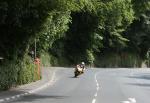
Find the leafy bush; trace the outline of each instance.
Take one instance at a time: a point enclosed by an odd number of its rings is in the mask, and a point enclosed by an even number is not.
[[[24,84],[35,81],[39,79],[38,76],[37,69],[33,62],[33,60],[28,56],[26,56],[22,61],[20,60],[16,60],[10,61],[0,66],[0,90],[3,90],[8,89],[13,86],[18,86],[16,85]]]
[[[115,67],[113,68],[122,67],[130,67],[128,68],[133,67],[141,67],[142,60],[137,54],[133,53],[124,52],[120,54],[112,52],[110,53],[107,52],[107,53],[102,54],[98,56],[97,54],[94,64],[95,64],[95,66],[107,68],[108,67],[110,68]]]
[[[17,83],[17,82],[18,76],[17,78],[18,74],[19,69],[20,70],[19,66],[20,68],[19,64],[17,64],[13,61],[9,62],[8,62],[1,66],[0,67],[0,90],[3,89],[7,89],[11,87],[16,85]]]
[[[51,66],[51,61],[50,63],[51,59],[51,58],[49,54],[44,52],[43,52],[40,57],[41,65],[45,67],[46,66]]]
[[[17,83],[20,84],[24,84],[32,82],[38,80],[39,79],[38,75],[39,76],[38,74],[37,65],[34,64],[32,59],[30,57],[26,56],[20,64],[20,70],[18,72],[18,78]]]
[[[95,59],[95,58],[92,51],[88,50],[87,51],[87,60],[88,64],[92,65]]]

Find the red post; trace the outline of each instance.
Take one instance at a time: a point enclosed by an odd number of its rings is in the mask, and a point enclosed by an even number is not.
[[[36,58],[34,62],[35,64],[36,66],[37,64],[37,69],[38,79],[40,79],[40,70],[41,72],[40,67],[40,59],[38,58]]]

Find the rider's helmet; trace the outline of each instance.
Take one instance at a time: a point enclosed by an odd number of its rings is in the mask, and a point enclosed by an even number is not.
[[[83,65],[85,65],[85,63],[83,62],[80,63]]]

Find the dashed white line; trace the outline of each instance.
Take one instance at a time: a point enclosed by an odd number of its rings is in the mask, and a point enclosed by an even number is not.
[[[28,93],[23,93],[26,95],[28,95]]]
[[[128,101],[123,101],[120,103],[136,103],[136,99],[134,98],[128,98]]]
[[[93,96],[96,97],[97,97],[97,93]]]
[[[128,101],[123,101],[120,103],[131,103]]]
[[[97,92],[99,89],[99,87],[97,87]]]
[[[9,98],[5,98],[6,101],[7,99],[7,101],[11,99]]]
[[[17,98],[21,97],[21,95],[16,95]]]
[[[11,99],[15,99],[15,96],[12,96]]]
[[[25,96],[24,92],[23,94],[19,94],[22,96]]]
[[[95,74],[96,87],[96,92],[94,96],[94,100],[93,98],[92,103],[96,103],[96,98],[98,94],[99,88],[99,84],[97,79],[97,75],[98,73]]]
[[[96,83],[97,87],[99,87],[99,83],[98,82]]]
[[[94,98],[92,101],[92,103],[96,103],[96,99]]]
[[[132,103],[136,103],[136,99],[134,98],[128,98],[128,100]]]
[[[0,102],[3,102],[4,100],[5,99],[0,99]]]

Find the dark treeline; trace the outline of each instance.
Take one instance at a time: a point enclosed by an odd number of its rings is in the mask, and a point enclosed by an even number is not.
[[[33,55],[31,52],[35,50],[34,44],[36,38],[37,50],[37,56],[41,58],[42,64],[46,66],[50,65],[57,66],[68,66],[73,65],[82,61],[86,61],[86,64],[101,67],[140,67],[143,63],[149,67],[150,45],[150,0],[12,0],[14,1],[6,0],[1,0],[0,3],[0,55],[3,59],[0,60],[0,88],[5,89],[18,84],[22,84],[37,80],[37,75],[34,68],[33,61]]]

